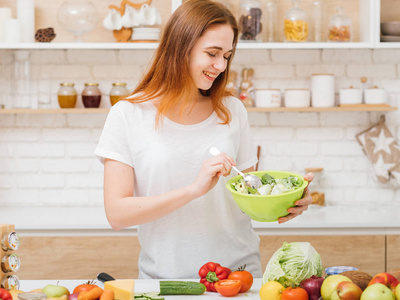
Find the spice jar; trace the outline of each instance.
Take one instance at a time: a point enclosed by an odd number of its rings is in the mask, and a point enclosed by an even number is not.
[[[309,24],[306,11],[303,10],[300,5],[302,0],[292,0],[292,8],[287,11],[285,15],[284,26],[284,42],[305,42],[308,40],[309,28]]]
[[[112,106],[120,100],[125,97],[129,95],[129,92],[127,88],[126,87],[126,83],[113,83],[112,86],[112,88],[110,92],[110,102]]]
[[[261,42],[263,41],[261,33],[262,29],[261,18],[262,14],[261,5],[258,0],[243,0],[240,2],[239,25],[239,33],[240,31],[239,39],[240,41]]]
[[[18,234],[14,231],[3,236],[1,242],[2,249],[5,251],[11,250],[13,251],[18,250],[18,249],[20,245],[20,240]]]
[[[82,93],[82,98],[83,104],[85,108],[97,108],[100,106],[101,98],[101,92],[99,88],[98,87],[99,83],[85,83],[85,87]]]
[[[59,87],[57,98],[58,96],[58,101],[60,108],[73,108],[76,106],[77,98],[77,93],[74,87],[74,83],[60,83],[60,89]]]
[[[331,42],[350,42],[352,37],[352,22],[351,18],[347,17],[344,12],[344,8],[342,7],[337,7],[336,10],[337,10],[337,14],[330,19],[328,27],[329,32],[328,36],[328,40]]]
[[[14,254],[6,255],[2,258],[1,264],[1,268],[4,273],[13,272],[17,272],[19,269],[21,264],[19,256],[17,254],[13,253]]]
[[[8,275],[10,276],[5,276],[1,282],[0,287],[8,290],[15,289],[15,290],[19,290],[20,286],[20,282],[18,277],[15,275]]]

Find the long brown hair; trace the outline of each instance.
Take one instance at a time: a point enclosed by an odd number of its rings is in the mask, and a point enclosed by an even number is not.
[[[235,50],[238,37],[238,26],[235,18],[229,10],[223,4],[210,0],[188,0],[178,7],[172,15],[166,25],[163,35],[151,66],[129,98],[128,100],[132,102],[145,102],[162,95],[162,99],[158,107],[158,112],[156,118],[156,125],[162,116],[164,116],[167,111],[181,103],[181,114],[185,107],[191,103],[191,98],[194,92],[199,92],[210,97],[212,102],[213,107],[218,117],[222,120],[222,124],[229,124],[231,117],[229,110],[224,106],[223,98],[229,94],[225,89],[228,79],[231,61],[234,53],[229,58],[227,65],[226,70],[218,76],[209,90],[205,91],[198,90],[191,77],[189,71],[189,55],[195,44],[205,31],[212,26],[220,24],[226,24],[230,25],[234,33],[233,48],[233,53]]]

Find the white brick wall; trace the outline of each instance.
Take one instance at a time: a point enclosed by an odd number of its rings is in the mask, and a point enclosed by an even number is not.
[[[76,115],[24,115],[0,115],[0,206],[102,206],[102,166],[93,155],[106,118],[106,114]],[[332,205],[355,205],[372,206],[400,202],[400,192],[388,184],[377,183],[373,177],[369,162],[355,139],[355,135],[378,121],[382,113],[355,112],[337,113],[248,113],[255,144],[261,146],[259,169],[292,170],[303,174],[306,167],[321,167],[325,169],[322,183],[328,203]],[[336,77],[336,91],[350,85],[361,86],[360,77],[367,76],[369,85],[377,84],[388,91],[391,105],[400,107],[400,50],[351,50],[238,50],[234,62],[233,69],[239,72],[245,67],[251,67],[255,70],[254,87],[269,88],[310,87],[310,74],[325,72],[334,73]],[[154,54],[152,50],[35,50],[31,52],[32,80],[37,83],[36,91],[52,98],[52,107],[57,107],[56,95],[60,82],[67,81],[75,82],[78,93],[82,91],[84,82],[96,81],[100,83],[100,88],[103,94],[102,107],[109,107],[108,94],[113,81],[126,81],[129,89],[133,89]],[[7,78],[12,52],[2,50],[0,55],[3,59],[0,71],[1,93],[10,99],[9,78]],[[387,124],[396,138],[400,140],[400,111],[386,113]]]

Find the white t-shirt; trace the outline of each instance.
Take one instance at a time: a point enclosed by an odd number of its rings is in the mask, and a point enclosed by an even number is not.
[[[223,125],[214,111],[206,120],[194,125],[182,125],[165,118],[155,131],[156,107],[150,102],[132,104],[126,101],[120,101],[113,106],[108,116],[95,154],[103,161],[107,158],[121,162],[134,168],[135,175],[134,180],[135,196],[150,196],[160,194],[189,185],[194,181],[204,160],[210,158],[209,149],[214,146],[231,156],[236,162],[239,169],[243,170],[255,165],[257,161],[256,151],[251,136],[246,111],[241,101],[233,97],[227,97],[226,104],[232,115],[232,120],[229,125]],[[139,278],[198,278],[198,269],[204,264],[210,261],[219,263],[223,266],[234,269],[246,264],[246,269],[256,277],[261,277],[261,266],[259,250],[259,237],[253,230],[250,218],[239,209],[225,185],[228,179],[222,176],[216,186],[205,195],[192,201],[183,207],[155,221],[149,222],[138,226],[138,237],[142,248],[139,258]]]

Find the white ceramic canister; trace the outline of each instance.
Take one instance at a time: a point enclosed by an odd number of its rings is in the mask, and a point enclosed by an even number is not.
[[[365,104],[386,104],[387,100],[387,94],[385,90],[376,86],[373,88],[369,88],[365,90]]]
[[[333,107],[335,104],[335,79],[333,74],[313,74],[311,79],[312,91],[312,107]]]
[[[257,89],[255,92],[255,106],[258,107],[280,107],[281,105],[281,91],[278,89]]]
[[[310,90],[308,89],[286,89],[284,95],[285,108],[286,107],[309,107],[310,105]]]
[[[358,88],[348,87],[350,88],[344,88],[340,89],[340,93],[339,102],[341,104],[361,104],[362,102],[362,90]]]

